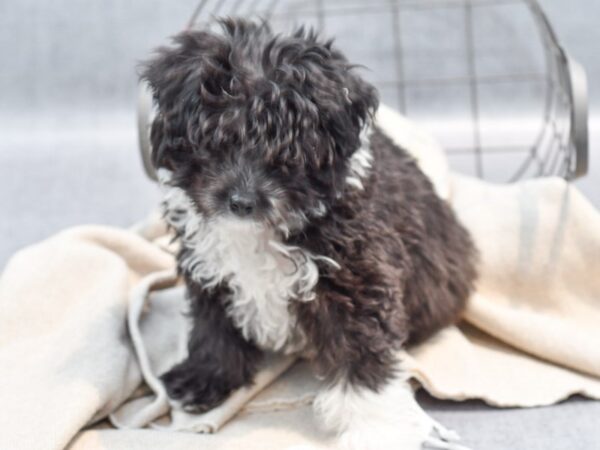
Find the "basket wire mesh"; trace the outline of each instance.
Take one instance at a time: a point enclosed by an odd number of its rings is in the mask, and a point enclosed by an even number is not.
[[[189,20],[188,27],[214,27],[216,17],[231,16],[267,19],[276,31],[288,32],[299,25],[312,26],[328,37],[333,37],[351,61],[364,66],[363,75],[379,89],[382,101],[421,123],[443,143],[454,169],[494,181],[513,181],[528,177],[557,175],[571,180],[587,172],[587,85],[584,71],[562,48],[546,16],[535,0],[296,0],[201,0]]]

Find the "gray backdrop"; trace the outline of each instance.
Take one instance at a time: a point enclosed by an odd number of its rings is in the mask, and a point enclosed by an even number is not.
[[[61,0],[0,0],[0,147],[0,268],[15,250],[68,226],[84,223],[100,223],[127,226],[144,216],[156,203],[158,196],[155,187],[145,177],[138,159],[134,112],[136,81],[135,66],[150,50],[182,27],[196,4],[196,0],[107,0],[101,1]],[[439,402],[423,396],[422,400],[441,421],[459,430],[474,449],[599,449],[600,432],[596,423],[600,413],[600,404],[576,398],[560,406],[527,410],[494,410],[476,401],[460,404]],[[600,207],[600,174],[599,167],[600,129],[596,114],[600,109],[600,95],[597,88],[600,77],[600,59],[597,55],[600,44],[600,27],[595,23],[600,14],[600,2],[585,0],[541,0],[565,46],[586,67],[590,81],[592,138],[590,176],[576,184]],[[357,45],[385,45],[381,36],[371,36],[366,25],[354,38]]]

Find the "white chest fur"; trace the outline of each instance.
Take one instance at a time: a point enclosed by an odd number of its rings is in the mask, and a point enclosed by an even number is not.
[[[225,282],[233,292],[227,300],[227,311],[233,322],[242,332],[245,338],[252,341],[263,350],[292,352],[300,350],[304,344],[302,335],[296,326],[296,319],[290,311],[290,301],[310,301],[314,299],[314,288],[317,283],[319,273],[315,260],[322,258],[295,247],[287,246],[278,241],[271,231],[251,222],[223,219],[207,221],[194,210],[191,199],[181,189],[166,186],[164,205],[167,219],[181,234],[182,244],[192,251],[179,262],[183,270],[189,273],[194,280],[208,287]]]
[[[227,310],[234,323],[242,332],[245,338],[251,340],[263,349],[276,351],[280,350],[291,351],[299,350],[302,345],[302,338],[296,330],[295,318],[290,311],[290,301],[311,301],[314,297],[313,289],[318,279],[318,268],[312,259],[303,255],[301,250],[285,247],[274,240],[269,231],[258,228],[254,223],[238,223],[226,221],[220,221],[205,226],[194,243],[194,252],[180,262],[183,269],[189,271],[194,279],[208,286],[225,281],[231,290],[231,295],[228,301]]]

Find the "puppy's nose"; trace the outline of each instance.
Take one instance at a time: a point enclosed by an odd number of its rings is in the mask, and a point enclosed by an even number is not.
[[[256,205],[256,200],[254,196],[247,194],[234,193],[230,196],[229,203],[229,207],[232,213],[240,217],[245,217],[250,215],[254,212]]]

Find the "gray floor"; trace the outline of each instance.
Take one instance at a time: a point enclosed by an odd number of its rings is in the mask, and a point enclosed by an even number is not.
[[[82,2],[59,0],[53,2],[0,0],[0,42],[4,63],[0,65],[0,205],[3,216],[0,223],[0,271],[14,250],[39,240],[65,227],[85,223],[101,223],[126,227],[141,218],[156,205],[158,194],[155,186],[146,179],[138,159],[134,112],[135,94],[135,62],[145,56],[149,50],[178,29],[188,16],[197,0],[168,1],[157,0]],[[478,402],[455,403],[438,401],[422,395],[421,400],[440,421],[458,430],[474,450],[600,449],[600,403],[577,398],[552,407],[523,410],[501,410],[489,408]],[[596,58],[600,44],[600,28],[586,18],[600,15],[600,1],[573,0],[566,11],[564,0],[543,0],[543,4],[554,21],[559,34],[568,47],[586,66],[591,80],[592,110],[597,111],[600,104],[596,80],[600,79],[600,59]],[[592,165],[589,177],[578,182],[578,186],[600,207],[600,120],[593,119]]]

